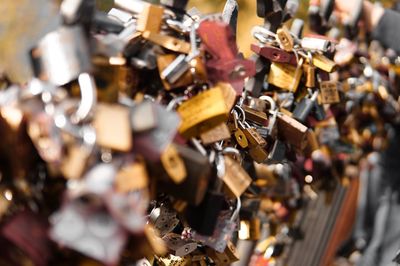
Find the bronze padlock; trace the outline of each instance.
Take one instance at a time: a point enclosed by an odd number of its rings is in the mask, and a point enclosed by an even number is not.
[[[286,141],[297,149],[301,151],[304,149],[307,144],[307,134],[308,128],[304,125],[293,118],[289,116],[282,113],[278,113],[277,116],[278,134]]]

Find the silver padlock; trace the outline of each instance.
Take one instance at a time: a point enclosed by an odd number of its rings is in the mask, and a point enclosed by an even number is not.
[[[65,27],[63,26],[56,30],[47,34],[41,39],[36,47],[31,51],[31,55],[33,62],[35,74],[41,79],[49,81],[54,84],[60,86],[64,85],[78,78],[81,73],[91,72],[91,67],[92,69],[89,49],[82,28],[78,26]]]

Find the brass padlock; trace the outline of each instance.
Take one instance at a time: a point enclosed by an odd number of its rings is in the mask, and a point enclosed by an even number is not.
[[[242,106],[243,110],[244,110],[246,119],[263,126],[267,126],[268,124],[268,118],[266,114],[264,112],[256,110],[246,106]]]
[[[289,30],[288,30],[285,26],[277,30],[277,35],[276,35],[282,49],[283,49],[288,52],[291,52],[293,49],[294,45],[294,41]]]
[[[127,152],[131,150],[132,146],[132,133],[130,125],[129,113],[130,113],[128,108],[119,105],[103,104],[98,104],[96,108],[93,121],[93,125],[96,130],[96,142],[99,146],[119,151]]]
[[[188,54],[190,52],[191,48],[190,44],[189,43],[177,38],[165,35],[152,32],[148,31],[144,31],[142,34],[142,37],[147,40],[160,46],[164,47],[164,48],[175,52]]]
[[[200,130],[203,123],[211,127],[227,120],[229,112],[226,107],[226,103],[221,90],[219,87],[215,87],[208,90],[202,92],[185,102],[181,104],[177,110],[181,117],[182,121],[179,131],[184,137],[189,138],[194,137],[200,135]]]
[[[320,96],[320,100],[322,104],[330,104],[339,103],[340,99],[338,87],[338,83],[334,81],[321,81],[320,84],[320,92],[321,92]]]
[[[268,157],[269,154],[268,153],[263,147],[259,146],[255,146],[249,149],[249,154],[255,162],[259,163],[263,163]]]
[[[146,4],[143,9],[141,13],[140,12],[137,19],[137,23],[136,27],[137,31],[145,32],[146,31],[157,33],[160,31],[161,26],[163,18],[164,10],[165,9],[161,6],[156,5],[152,4]]]
[[[337,67],[336,63],[325,56],[321,54],[317,53],[314,53],[312,57],[312,64],[316,67],[326,72],[331,73],[335,71],[336,71]]]
[[[231,84],[223,82],[219,82],[216,86],[220,88],[222,92],[223,96],[225,100],[226,106],[228,111],[231,111],[235,104],[237,100],[237,93]]]
[[[161,156],[161,162],[165,170],[171,179],[177,184],[178,184],[182,183],[185,179],[187,175],[186,169],[185,165],[176,148],[173,144],[171,144],[167,146],[167,147],[164,151]]]
[[[248,140],[250,148],[254,147],[255,146],[259,146],[263,148],[265,147],[267,143],[265,139],[259,134],[255,128],[245,128],[244,127],[243,132],[245,135],[247,140]]]
[[[277,63],[272,63],[271,66],[267,81],[271,84],[277,87],[287,91],[296,92],[300,82],[302,74],[303,74],[303,70],[300,64],[304,60],[301,58],[298,67],[287,64]]]
[[[234,131],[234,136],[236,140],[236,141],[241,148],[247,148],[249,145],[248,141],[244,133],[241,129],[240,130],[239,128]]]
[[[199,135],[201,140],[204,145],[208,145],[216,142],[228,139],[231,137],[230,131],[226,123],[222,123],[218,125],[207,130],[208,131],[200,130],[203,132]]]
[[[315,82],[316,78],[315,71],[316,71],[315,67],[309,64],[304,64],[303,67],[305,71],[306,75],[306,79],[305,86],[308,88],[314,88],[315,86]]]
[[[139,190],[147,188],[149,184],[149,178],[144,164],[140,162],[134,162],[122,167],[118,172],[115,178],[115,187],[118,192],[123,193],[127,193],[134,190]]]
[[[240,164],[230,157],[228,156],[224,156],[225,166],[225,175],[223,176],[223,180],[225,184],[229,189],[236,197],[240,197],[248,187],[251,183],[252,179],[251,178],[243,168]]]

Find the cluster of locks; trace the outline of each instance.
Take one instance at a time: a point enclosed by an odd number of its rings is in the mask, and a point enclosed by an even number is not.
[[[239,51],[235,40],[238,8],[236,0],[228,0],[221,14],[203,15],[196,9],[186,10],[187,0],[162,0],[159,5],[137,0],[115,0],[114,6],[107,14],[95,9],[94,1],[76,1],[64,0],[59,8],[63,23],[57,30],[47,33],[30,52],[35,77],[26,84],[10,84],[5,78],[0,92],[1,180],[0,210],[2,243],[1,260],[10,264],[31,263],[38,265],[95,265],[100,262],[106,265],[229,265],[253,254],[253,265],[275,265],[285,253],[285,248],[298,238],[298,212],[306,200],[342,181],[344,177],[357,176],[357,161],[373,150],[384,149],[387,137],[387,124],[395,120],[400,107],[391,88],[393,75],[382,75],[381,55],[374,51],[377,60],[366,55],[369,51],[346,41],[341,42],[336,52],[334,41],[322,36],[302,37],[302,22],[295,19],[290,30],[282,24],[293,16],[297,8],[296,1],[257,1],[257,15],[265,19],[265,25],[253,27],[253,57],[246,60]],[[244,254],[235,248],[241,240],[251,240],[258,244]],[[388,64],[389,74],[396,70]]]

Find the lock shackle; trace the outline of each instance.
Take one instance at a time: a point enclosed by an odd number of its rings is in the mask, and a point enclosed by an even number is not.
[[[232,155],[236,156],[239,160],[237,161],[242,162],[243,159],[242,158],[240,151],[238,149],[231,147],[226,147],[222,150],[222,154],[225,155]]]
[[[177,107],[175,106],[177,106],[184,101],[187,100],[187,96],[180,96],[175,98],[170,101],[166,108],[167,111],[171,111]]]
[[[222,154],[218,154],[215,159],[217,174],[218,178],[222,180],[226,173],[225,162],[224,156]]]
[[[264,101],[268,102],[270,106],[270,110],[276,110],[277,106],[277,105],[275,101],[272,97],[264,95],[262,96],[260,96],[259,99]]]
[[[86,73],[81,73],[78,77],[78,82],[80,90],[81,99],[78,107],[75,113],[71,116],[71,120],[74,124],[78,124],[82,122],[87,119],[93,110],[97,102],[97,90],[96,85],[94,79],[90,74]]]
[[[239,216],[241,207],[241,201],[240,197],[235,198],[237,199],[237,202],[236,207],[231,217],[230,221],[234,222]]]
[[[200,141],[195,138],[191,138],[190,141],[194,146],[203,156],[207,156],[207,152],[203,145],[200,142]]]
[[[232,109],[231,113],[234,115],[236,114],[236,119],[238,119],[238,123],[239,122],[245,123],[246,117],[245,112],[239,105],[235,105]],[[239,120],[240,117],[238,111],[237,113],[238,109],[242,117],[242,119],[240,122]]]

